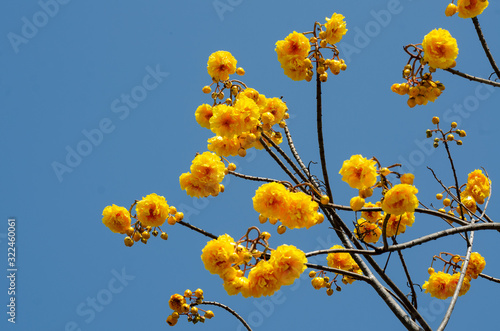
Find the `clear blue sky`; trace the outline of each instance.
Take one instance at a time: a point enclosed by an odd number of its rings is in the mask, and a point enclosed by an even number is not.
[[[101,222],[103,208],[113,203],[126,206],[152,192],[164,195],[169,203],[185,211],[188,221],[213,233],[240,237],[248,227],[258,223],[250,200],[258,184],[227,178],[225,194],[206,200],[191,199],[179,188],[178,175],[187,171],[196,152],[204,152],[211,133],[194,122],[195,107],[210,100],[200,90],[211,81],[205,69],[208,56],[217,49],[230,51],[246,71],[244,82],[269,97],[284,97],[292,116],[288,123],[298,150],[306,161],[318,161],[315,136],[314,83],[294,82],[284,76],[274,53],[274,43],[294,31],[310,31],[315,23],[336,12],[345,15],[349,31],[342,42],[348,69],[324,84],[325,139],[335,201],[346,205],[355,192],[336,175],[343,161],[353,154],[375,156],[386,165],[400,162],[415,174],[421,202],[439,206],[433,197],[440,189],[425,166],[431,166],[448,185],[452,183],[443,148],[432,149],[425,137],[432,116],[440,116],[446,126],[454,119],[468,133],[463,146],[452,150],[461,182],[473,170],[484,166],[493,181],[493,196],[487,213],[496,220],[498,211],[495,183],[499,182],[498,130],[500,90],[492,92],[443,71],[434,75],[448,87],[435,103],[409,110],[405,98],[390,92],[390,85],[401,81],[401,71],[407,60],[401,46],[420,42],[432,28],[447,28],[459,43],[458,70],[486,78],[491,73],[470,20],[444,17],[445,1],[311,1],[213,0],[205,1],[105,1],[3,1],[0,7],[0,140],[2,155],[0,178],[0,239],[2,275],[7,275],[7,218],[17,218],[17,325],[6,322],[8,278],[0,276],[0,330],[160,330],[165,328],[170,294],[203,287],[206,300],[219,301],[237,310],[256,330],[301,329],[320,324],[341,330],[377,329],[400,330],[399,322],[367,285],[357,282],[328,298],[324,292],[312,290],[307,277],[273,298],[247,299],[227,296],[218,277],[204,270],[200,256],[207,239],[179,225],[166,227],[170,237],[166,243],[158,238],[145,245],[123,246],[123,237],[108,230]],[[481,279],[473,280],[470,292],[459,301],[448,330],[493,329],[497,327],[496,309],[499,286]],[[415,282],[423,285],[433,255],[446,250],[464,254],[466,245],[458,238],[448,238],[410,250],[405,254]],[[340,243],[325,223],[308,230],[293,230],[280,237],[268,223],[261,228],[272,232],[271,245],[290,243],[308,251]],[[263,151],[244,158],[233,158],[242,173],[286,179]],[[488,261],[484,273],[500,277],[498,233],[477,233],[475,247]],[[492,0],[488,9],[479,18],[493,54],[500,60],[499,27],[500,5]],[[175,329],[237,330],[238,322],[220,309],[214,309],[215,318],[200,326],[180,320]],[[444,223],[418,214],[414,226],[398,239],[402,242],[446,227]],[[436,327],[446,304],[421,292],[418,306],[431,325]],[[405,292],[400,263],[392,258],[388,269]],[[353,213],[341,213],[347,223],[352,225]],[[55,172],[55,163],[68,166]]]

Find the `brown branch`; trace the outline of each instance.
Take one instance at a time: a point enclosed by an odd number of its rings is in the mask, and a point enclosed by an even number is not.
[[[472,81],[474,81],[485,84],[497,87],[500,87],[500,83],[487,79],[482,78],[463,73],[459,71],[454,69],[448,68],[449,69],[444,69],[444,70],[449,72]]]
[[[484,51],[489,61],[491,66],[495,72],[497,76],[497,78],[500,78],[500,71],[490,51],[485,39],[478,21],[477,16],[472,18],[473,23]]]

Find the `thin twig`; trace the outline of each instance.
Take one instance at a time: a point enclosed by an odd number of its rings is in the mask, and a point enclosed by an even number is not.
[[[360,280],[366,281],[367,282],[371,284],[372,283],[372,279],[364,275],[360,275],[360,274],[340,269],[328,267],[320,265],[308,263],[304,264],[309,268],[317,269],[319,270],[332,272],[343,275]]]
[[[444,70],[464,78],[481,83],[497,87],[500,87],[500,83],[490,80],[474,76],[464,73],[460,72],[460,71],[449,68]]]
[[[323,177],[324,182],[326,187],[327,194],[331,201],[334,202],[329,181],[328,173],[326,163],[325,151],[324,144],[323,134],[322,115],[322,96],[321,87],[320,74],[316,73],[316,88],[317,110],[317,127],[318,141]],[[318,63],[315,65],[318,66]]]
[[[411,290],[412,300],[412,305],[416,308],[414,309],[418,309],[416,291],[415,293],[414,285],[411,278],[410,274],[406,265],[402,251],[397,251],[404,270],[406,276],[408,281],[409,286]],[[396,240],[393,236],[392,240],[394,245],[398,244]]]
[[[485,274],[480,273],[479,276],[481,277],[497,283],[500,283],[500,279],[496,278],[493,277]]]
[[[266,150],[270,155],[288,176],[297,184],[299,184],[299,181],[291,172],[286,166],[272,150],[267,145],[267,144],[261,136],[260,141],[260,142]]]
[[[224,309],[230,313],[238,319],[248,331],[252,331],[252,330],[246,321],[238,314],[234,310],[227,306],[218,302],[212,301],[202,301],[201,303],[197,304],[192,304],[192,306],[201,305],[212,305],[217,306]]]
[[[229,171],[228,174],[233,175],[236,177],[239,177],[248,180],[256,181],[269,182],[279,182],[279,180],[272,179],[270,178],[260,177],[238,173],[234,171]]]
[[[217,239],[218,237],[204,230],[192,225],[189,223],[183,221],[179,221],[176,223],[178,223],[193,230],[202,234],[213,239]]]
[[[287,162],[298,175],[299,175],[303,182],[308,182],[308,179],[293,162],[287,154],[269,137],[263,132],[262,131],[262,136],[271,143],[271,144],[280,154]]]
[[[484,51],[489,61],[491,66],[495,72],[497,76],[497,78],[500,78],[500,71],[490,51],[483,34],[480,26],[479,23],[477,16],[472,18],[472,20],[481,43]]]

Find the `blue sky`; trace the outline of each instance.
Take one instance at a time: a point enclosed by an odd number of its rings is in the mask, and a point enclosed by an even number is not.
[[[457,40],[460,51],[456,69],[485,78],[491,73],[470,20],[444,17],[445,1],[314,1],[307,3],[300,1],[223,0],[197,1],[106,1],[33,0],[20,2],[4,1],[0,6],[0,141],[3,157],[0,175],[0,248],[7,252],[7,218],[16,217],[17,278],[16,283],[17,317],[15,326],[6,321],[7,277],[0,277],[1,330],[54,330],[165,329],[170,294],[203,287],[206,299],[222,302],[237,310],[256,330],[299,329],[322,324],[344,330],[360,330],[359,316],[374,329],[400,329],[398,321],[368,286],[357,281],[331,297],[312,289],[306,277],[271,298],[249,299],[227,296],[218,277],[205,270],[199,257],[207,239],[181,226],[166,226],[169,241],[152,240],[146,245],[123,246],[123,237],[108,230],[101,222],[103,208],[113,203],[126,206],[152,192],[165,196],[168,202],[184,211],[188,221],[211,232],[240,238],[248,227],[258,223],[250,200],[258,184],[228,177],[225,193],[216,198],[192,199],[179,189],[178,176],[187,171],[196,152],[204,152],[211,133],[194,122],[195,107],[211,101],[200,89],[211,82],[206,70],[207,57],[216,50],[229,50],[246,70],[245,83],[269,97],[284,97],[291,115],[289,126],[298,150],[305,161],[317,161],[313,83],[295,82],[284,76],[274,53],[274,43],[294,31],[310,31],[314,24],[335,12],[344,14],[349,30],[340,47],[349,68],[323,85],[326,150],[335,202],[345,204],[357,193],[336,175],[343,161],[353,154],[377,157],[383,164],[404,163],[404,170],[414,172],[421,202],[440,206],[433,197],[440,189],[426,166],[434,168],[442,180],[451,185],[452,179],[443,148],[433,149],[424,137],[432,116],[440,116],[445,126],[455,120],[468,134],[462,147],[451,146],[459,178],[464,183],[469,172],[484,166],[493,182],[493,196],[487,213],[494,219],[498,212],[495,184],[499,177],[498,130],[500,91],[488,89],[445,72],[437,72],[434,77],[446,84],[446,90],[434,104],[408,109],[405,98],[390,92],[390,85],[401,80],[401,71],[407,60],[401,46],[420,42],[432,28],[447,28]],[[459,300],[449,330],[492,329],[496,322],[493,299],[500,291],[496,285],[481,279],[473,281],[470,292]],[[307,230],[293,230],[280,237],[270,224],[261,227],[272,233],[271,245],[294,244],[306,252],[340,243],[325,224]],[[464,240],[449,237],[405,253],[416,284],[425,282],[432,256],[442,251],[465,252]],[[241,173],[287,179],[264,152],[250,152],[246,158],[233,158]],[[499,277],[498,233],[476,233],[475,249],[487,259],[485,273]],[[492,53],[500,58],[500,45],[496,43],[500,17],[500,4],[493,2],[479,18]],[[238,322],[221,310],[213,308],[216,318],[196,327],[180,319],[176,329],[238,330]],[[418,307],[432,326],[437,326],[447,304],[421,292]],[[402,242],[446,227],[444,223],[418,214],[414,226],[398,239]],[[399,262],[392,258],[388,270],[403,289],[405,283]],[[351,226],[354,214],[341,213]],[[311,167],[319,175],[318,165]]]

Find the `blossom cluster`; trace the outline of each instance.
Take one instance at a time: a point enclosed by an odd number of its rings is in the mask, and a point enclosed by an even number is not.
[[[226,168],[220,157],[208,151],[198,155],[194,158],[190,167],[190,172],[182,174],[179,179],[181,188],[182,190],[186,190],[187,194],[193,197],[199,197],[217,196],[223,188],[221,183],[225,176]]]
[[[309,228],[314,225],[322,223],[324,219],[324,215],[318,212],[319,205],[316,201],[312,200],[311,196],[299,191],[295,192],[291,192],[281,183],[272,182],[264,184],[257,189],[253,201],[254,209],[260,214],[259,218],[264,220],[269,219],[271,224],[275,224],[279,220],[285,227],[290,229],[299,228]]]
[[[216,239],[209,241],[202,251],[201,258],[205,267],[210,273],[219,275],[223,280],[223,284],[225,289],[229,295],[235,295],[240,293],[245,297],[250,297],[270,296],[280,289],[284,285],[291,285],[302,273],[306,268],[307,259],[302,251],[291,245],[281,245],[276,250],[272,250],[269,260],[262,259],[263,253],[256,251],[250,251],[244,246],[236,242],[229,235],[225,234],[220,236]],[[253,257],[258,261],[254,266],[250,264]],[[245,277],[245,271],[250,268],[248,277]]]
[[[182,220],[184,216],[182,212],[178,212],[176,207],[168,205],[165,197],[152,193],[135,202],[130,209],[135,205],[137,214],[132,217],[129,210],[124,207],[113,205],[104,207],[102,222],[106,226],[113,232],[127,235],[124,240],[126,246],[131,247],[135,242],[140,241],[146,244],[151,235],[155,237],[159,234],[158,230],[168,219],[168,223],[172,225]],[[165,240],[168,238],[167,233],[162,231],[160,237]],[[137,223],[131,224],[131,218],[137,219]]]
[[[327,256],[327,262],[330,267],[343,270],[353,272],[362,275],[362,271],[349,253],[342,253],[338,252],[336,253],[329,253]],[[341,281],[345,284],[352,284],[355,280],[355,278],[345,275],[344,275]],[[329,249],[346,249],[339,245],[335,245]]]
[[[244,75],[244,70],[240,68],[236,69],[236,60],[228,51],[218,51],[210,55],[207,65],[207,70],[213,81],[211,85],[215,84],[215,90],[212,94],[213,104],[202,104],[195,110],[195,118],[199,125],[210,130],[216,135],[208,140],[208,149],[220,156],[228,157],[238,155],[244,157],[247,149],[254,147],[258,149],[263,149],[260,139],[263,133],[276,144],[280,144],[282,140],[282,135],[271,128],[277,124],[283,127],[285,119],[289,118],[287,105],[280,98],[268,98],[254,89],[247,87],[242,81],[229,79],[229,75],[236,73],[240,75]],[[212,90],[211,86],[205,86],[202,91],[209,94]],[[229,94],[227,98],[224,92],[226,89]]]
[[[430,275],[429,280],[425,282],[422,288],[425,289],[425,293],[430,293],[432,297],[444,300],[454,295],[460,275],[459,271],[451,274],[440,271],[436,273],[433,268],[429,268]],[[465,279],[459,292],[459,296],[465,295],[470,288],[470,283],[471,279],[476,279],[484,269],[486,264],[485,260],[478,252],[472,252],[470,258],[469,263],[465,272]],[[463,261],[463,258],[459,256],[453,256],[452,261],[454,267],[457,267],[456,263]]]
[[[441,82],[433,80],[432,73],[436,71],[436,68],[444,69],[453,68],[456,64],[456,59],[458,55],[458,48],[456,40],[447,30],[441,28],[433,30],[426,35],[423,40],[420,48],[416,45],[409,45],[404,48],[410,56],[410,59],[403,69],[403,78],[407,81],[400,84],[392,84],[391,90],[400,95],[408,95],[407,105],[411,108],[420,105],[426,105],[429,101],[434,102],[441,94],[445,87]],[[411,54],[410,49],[414,50],[416,54]],[[428,72],[424,72],[427,64],[428,66]]]
[[[458,12],[458,16],[462,18],[471,18],[475,17],[479,15],[487,8],[489,4],[488,0],[457,0],[457,5],[451,3],[446,7],[445,14],[447,16],[452,16]]]
[[[188,289],[183,293],[183,295],[176,293],[172,295],[169,300],[169,307],[173,310],[172,314],[167,317],[166,321],[168,325],[173,326],[177,324],[179,318],[183,315],[187,316],[188,322],[192,322],[193,324],[197,324],[199,322],[204,323],[206,319],[210,319],[214,317],[214,313],[210,310],[204,310],[196,306],[202,304],[204,298],[204,294],[202,289],[198,288],[194,293]],[[202,316],[201,312],[205,312]]]
[[[275,50],[282,68],[284,69],[284,74],[295,81],[299,81],[303,80],[310,81],[313,76],[313,67],[312,60],[317,61],[317,72],[321,81],[326,82],[328,75],[327,71],[329,68],[332,74],[337,75],[342,71],[346,70],[347,67],[344,60],[339,58],[339,52],[334,44],[338,43],[347,32],[346,23],[343,15],[334,13],[331,18],[326,17],[326,23],[322,24],[317,23],[320,32],[316,36],[316,23],[314,31],[309,33],[315,34],[311,38],[307,38],[305,34],[294,31],[283,40],[277,41]],[[333,58],[325,59],[319,50],[322,48],[333,50]],[[311,53],[311,45],[314,49]]]

